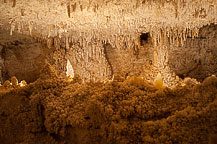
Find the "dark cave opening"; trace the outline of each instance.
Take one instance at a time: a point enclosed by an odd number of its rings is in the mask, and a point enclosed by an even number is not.
[[[140,45],[144,45],[145,42],[147,42],[150,36],[150,34],[148,33],[141,33],[140,38]]]

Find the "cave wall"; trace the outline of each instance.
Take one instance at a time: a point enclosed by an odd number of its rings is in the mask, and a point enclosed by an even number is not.
[[[151,37],[149,36],[147,40],[138,39],[137,45],[133,44],[130,48],[126,47],[125,43],[120,44],[119,47],[113,47],[109,44],[104,45],[105,49],[106,57],[111,67],[113,74],[120,74],[124,76],[133,75],[141,76],[148,80],[153,80],[156,76],[158,72],[161,72],[164,77],[165,83],[169,83],[173,80],[175,84],[178,80],[177,75],[182,78],[187,77],[195,78],[200,81],[209,76],[217,73],[217,56],[216,52],[217,48],[216,39],[217,29],[217,25],[212,24],[202,27],[199,31],[199,36],[193,39],[189,35],[183,45],[179,42],[178,46],[170,41],[169,39],[165,40],[163,45],[154,45]]]
[[[36,80],[39,76],[40,75],[40,71],[44,65],[45,63],[45,59],[49,59],[49,51],[47,47],[47,46],[28,36],[18,34],[14,34],[13,36],[9,35],[9,31],[0,30],[0,54],[1,52],[0,59],[0,76],[2,84],[5,80],[9,80],[12,76],[16,76],[19,81],[24,80],[28,82],[32,82]]]
[[[119,43],[113,47],[109,42],[100,41],[96,39],[91,39],[89,43],[80,37],[75,40],[71,37],[76,37],[76,35],[70,35],[66,38],[52,37],[47,41],[46,46],[41,40],[40,42],[31,38],[19,34],[9,35],[8,31],[1,31],[1,57],[0,61],[1,67],[1,81],[4,81],[15,75],[20,80],[24,79],[29,82],[35,81],[38,77],[41,69],[45,63],[45,59],[54,66],[60,76],[64,77],[66,75],[67,67],[67,60],[69,60],[72,65],[75,74],[79,74],[84,81],[92,80],[107,80],[112,79],[113,75],[118,74],[125,76],[130,76],[135,75],[144,77],[147,80],[153,81],[157,74],[157,73],[161,72],[163,76],[164,82],[172,86],[171,81],[178,81],[176,74],[182,78],[189,76],[201,81],[206,77],[216,73],[217,69],[216,58],[217,60],[216,41],[217,25],[211,24],[200,29],[198,37],[193,39],[189,35],[183,45],[178,45],[171,43],[169,39],[165,40],[163,45],[154,45],[154,41],[148,32],[146,40],[142,38],[143,33],[142,32],[132,44],[128,47],[124,41],[124,37],[119,37]]]
[[[133,76],[131,75],[138,76],[142,76],[148,79],[153,78],[153,73],[157,71],[154,71],[154,52],[155,48],[152,42],[152,40],[149,34],[147,32],[147,39],[143,39],[140,37],[144,34],[141,34],[135,42],[129,47],[127,47],[125,42],[124,41],[116,47],[112,47],[109,43],[105,45],[105,52],[110,65],[111,65],[113,72],[113,74],[119,74],[123,76]]]
[[[190,77],[195,78],[200,81],[205,80],[203,79],[213,74],[217,74],[217,25],[211,24],[212,25],[202,27],[199,32],[199,37],[197,38],[192,39],[191,37],[188,37],[184,45],[182,46],[173,46],[169,47],[169,57],[168,64],[172,71],[173,71],[178,75],[181,77],[185,77],[189,76]]]
[[[74,73],[80,75],[83,80],[87,81],[91,79],[96,80],[111,80],[114,75],[130,76],[134,75],[141,76],[148,75],[152,76],[146,76],[147,79],[153,79],[153,72],[154,64],[153,66],[154,59],[153,50],[154,52],[154,47],[150,36],[147,36],[147,39],[145,40],[140,39],[140,34],[138,39],[129,46],[127,46],[124,40],[125,36],[118,37],[119,41],[118,46],[112,46],[109,42],[101,41],[96,39],[92,39],[88,42],[79,37],[75,41],[70,34],[68,38],[69,44],[66,49],[66,59],[70,60],[73,67]],[[156,68],[155,71],[156,73]]]
[[[36,80],[39,75],[40,70],[43,66],[46,59],[54,66],[60,76],[64,77],[66,75],[67,61],[68,59],[71,63],[75,74],[79,74],[84,81],[92,79],[95,80],[107,80],[112,79],[113,75],[118,74],[125,76],[130,76],[135,75],[144,77],[147,80],[153,81],[157,74],[157,73],[161,72],[164,78],[165,83],[170,83],[170,81],[178,80],[176,74],[182,78],[188,76],[201,81],[206,77],[216,73],[217,69],[216,58],[217,58],[216,45],[216,36],[217,30],[216,25],[212,24],[204,27],[200,29],[198,37],[193,39],[189,35],[183,46],[179,43],[179,47],[169,42],[169,38],[163,45],[167,44],[167,47],[160,45],[154,45],[153,39],[148,32],[147,35],[147,39],[142,39],[142,32],[135,41],[128,47],[124,41],[124,37],[119,37],[119,42],[117,46],[112,46],[109,42],[105,42],[95,39],[91,39],[89,43],[88,43],[81,38],[76,41],[73,41],[72,37],[77,35],[68,35],[68,46],[66,46],[65,37],[60,38],[56,37],[52,38],[45,46],[42,42],[36,42],[38,41],[18,34],[12,36],[11,37],[7,31],[2,31],[1,46],[1,81],[4,81],[15,75],[20,80],[24,79],[29,82]],[[171,76],[167,74],[171,72]]]
[[[85,81],[92,79],[93,80],[100,80],[111,79],[112,75],[112,71],[110,66],[105,55],[103,44],[104,43],[95,39],[92,39],[91,42],[87,43],[88,42],[80,40],[76,41],[70,42],[70,46],[67,50],[67,57],[70,61],[73,67],[74,71],[75,74],[79,74],[81,78]]]

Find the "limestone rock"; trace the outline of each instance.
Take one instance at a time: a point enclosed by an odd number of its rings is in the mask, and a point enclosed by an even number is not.
[[[17,87],[18,85],[18,81],[16,77],[14,76],[12,77],[11,78],[11,82],[13,87]]]
[[[162,77],[160,73],[158,73],[158,74],[154,81],[154,86],[157,88],[163,88],[163,81]]]
[[[22,80],[19,84],[20,87],[23,87],[27,85],[27,82],[24,80]]]
[[[9,80],[6,80],[3,85],[5,88],[11,88],[12,86]]]

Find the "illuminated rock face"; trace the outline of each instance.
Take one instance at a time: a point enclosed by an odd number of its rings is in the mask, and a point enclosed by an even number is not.
[[[38,77],[40,73],[40,71],[44,65],[45,61],[45,59],[50,59],[49,57],[50,53],[48,48],[30,37],[18,34],[11,36],[7,32],[7,31],[0,30],[0,48],[1,46],[0,55],[0,76],[2,84],[5,80],[9,80],[12,76],[16,76],[19,81],[24,80],[24,79],[28,82],[32,82],[36,80]]]
[[[67,61],[67,67],[66,76],[73,78],[74,76],[74,71],[70,61],[68,59]]]
[[[185,77],[188,76],[194,78],[201,81],[206,77],[210,76],[213,74],[217,74],[217,40],[216,42],[217,36],[217,25],[212,25],[201,28],[199,33],[199,37],[194,39],[188,38],[187,39],[183,47],[179,46],[180,47],[174,47],[170,50],[168,60],[169,58],[168,64],[172,71],[173,71],[178,75],[181,77]]]
[[[11,36],[17,33],[25,34],[38,39],[46,44],[50,52],[49,62],[54,66],[60,76],[65,76],[67,69],[67,59],[71,62],[75,74],[79,74],[84,81],[89,79],[100,80],[111,79],[113,74],[132,75],[144,76],[148,80],[154,80],[158,73],[161,72],[164,83],[169,86],[176,84],[177,80],[176,73],[181,77],[186,76],[194,77],[198,79],[202,79],[206,76],[216,73],[216,64],[214,61],[216,58],[216,46],[215,42],[216,34],[217,12],[217,0],[191,0],[187,1],[181,0],[169,0],[165,1],[155,0],[128,0],[112,1],[96,0],[88,1],[84,0],[66,1],[61,0],[57,1],[53,0],[45,1],[36,0],[34,1],[20,0],[12,1],[2,0],[0,3],[0,27],[6,29]],[[198,74],[199,71],[204,73]]]
[[[159,89],[162,88],[163,88],[163,84],[162,77],[160,73],[159,72],[154,82],[154,86]]]

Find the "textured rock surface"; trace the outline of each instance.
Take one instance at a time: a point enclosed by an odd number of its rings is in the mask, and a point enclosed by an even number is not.
[[[47,60],[54,66],[60,76],[64,76],[66,71],[67,61],[69,59],[76,74],[80,74],[83,80],[87,80],[91,79],[98,80],[102,80],[111,79],[115,73],[126,75],[139,75],[149,79],[153,80],[159,72],[162,74],[163,80],[168,86],[176,85],[178,79],[175,74],[182,76],[190,76],[201,80],[206,76],[216,73],[216,66],[215,62],[207,62],[212,59],[215,60],[216,56],[212,49],[216,49],[214,40],[216,32],[214,27],[212,34],[207,34],[214,26],[206,26],[217,23],[217,0],[191,0],[187,1],[181,0],[170,0],[166,1],[156,0],[134,0],[122,0],[118,1],[114,0],[106,1],[90,0],[92,1],[80,0],[73,1],[69,0],[62,0],[58,1],[54,0],[45,1],[37,0],[33,1],[25,0],[17,0],[13,1],[5,0],[0,0],[0,26],[7,30],[8,34],[12,35],[16,32],[39,38],[47,43],[47,47],[51,50],[51,59]],[[202,38],[205,35],[210,35],[209,39],[204,39],[199,42],[200,36],[195,40],[190,40],[199,36],[199,30],[204,26],[208,27],[201,31]],[[141,34],[149,34],[148,41],[143,45],[141,45]],[[202,59],[201,53],[205,54]],[[195,61],[190,60],[192,56]],[[197,71],[204,71],[201,74]],[[179,61],[179,57],[184,58]]]
[[[207,77],[213,74],[217,74],[217,25],[209,25],[211,26],[206,26],[200,29],[199,36],[199,37],[194,39],[188,38],[185,43],[183,47],[171,47],[169,53],[169,61],[168,63],[170,67],[173,71],[180,76],[184,77],[189,76],[197,79],[201,81],[206,77]]]
[[[85,32],[89,35],[96,35],[98,38],[106,40],[117,34],[131,35],[143,31],[153,31],[153,34],[162,28],[168,31],[178,29],[180,34],[185,28],[189,28],[195,32],[199,28],[206,24],[210,24],[211,22],[216,23],[216,12],[217,0],[191,0],[187,1],[179,0],[169,0],[165,2],[160,0],[152,0],[148,1],[144,0],[122,0],[118,1],[114,0],[99,0],[93,0],[89,1],[85,0],[77,0],[73,1],[69,0],[62,0],[58,1],[54,0],[48,0],[44,1],[38,0],[33,1],[25,0],[19,0],[13,1],[5,0],[1,0],[1,13],[0,17],[2,26],[14,31],[19,31],[33,35],[38,34],[45,36],[54,36],[57,34],[62,34],[65,32],[77,31],[83,36]],[[11,27],[8,27],[8,25],[10,21]]]
[[[19,81],[24,80],[28,81],[26,82],[31,82],[35,81],[38,77],[40,73],[41,68],[44,66],[45,60],[49,58],[48,54],[49,54],[48,49],[46,46],[27,36],[18,34],[13,34],[15,35],[11,36],[6,32],[8,31],[1,30],[0,33],[0,37],[1,57],[0,61],[1,79],[2,83],[6,80],[10,79],[13,75],[17,77]]]
[[[197,80],[201,81],[206,77],[217,73],[217,0],[72,0],[0,0],[0,40],[0,80],[5,83],[0,88],[0,144],[16,143],[20,144],[25,143],[35,144],[52,143],[85,143],[92,144],[103,143],[125,143],[191,143],[195,144],[215,141],[217,134],[217,78],[213,76],[206,78],[201,84]],[[17,80],[8,81],[12,76],[16,76],[19,81],[24,79],[28,82],[36,81],[27,85],[24,81],[17,86]],[[183,78],[188,76],[198,79],[185,78],[182,84],[172,89],[163,86],[173,87],[181,81],[179,77]],[[76,78],[62,78],[73,70]],[[96,80],[86,83],[81,82],[91,79]],[[105,82],[96,82],[98,80]]]
[[[70,144],[115,144],[148,143],[152,144],[161,143],[186,143],[199,144],[197,143],[207,144],[209,140],[215,138],[217,134],[217,78],[214,76],[208,78],[200,84],[193,84],[188,81],[184,87],[178,87],[174,89],[165,88],[161,89],[157,89],[151,84],[147,83],[144,79],[133,77],[126,79],[120,77],[111,82],[106,83],[98,82],[91,82],[84,84],[75,81],[67,82],[66,79],[61,79],[56,76],[55,72],[47,64],[41,76],[37,81],[22,88],[9,90],[0,89],[0,140],[2,144],[14,143],[49,144],[63,143]]]

